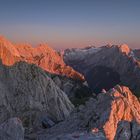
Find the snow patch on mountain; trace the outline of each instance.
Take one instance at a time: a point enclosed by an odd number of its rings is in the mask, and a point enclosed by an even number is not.
[[[103,48],[99,47],[101,48],[97,47],[98,48],[94,47],[88,47],[84,48],[80,49],[82,48],[78,48],[66,49],[64,53],[66,56],[68,58],[72,60],[76,60],[80,59],[81,60],[85,58],[87,56],[98,52]]]

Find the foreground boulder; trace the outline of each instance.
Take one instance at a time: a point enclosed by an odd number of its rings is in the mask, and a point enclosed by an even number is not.
[[[6,121],[0,125],[0,140],[24,140],[24,129],[21,122],[19,118],[12,118]]]
[[[16,116],[20,118],[23,122],[23,126],[29,127],[36,126],[34,125],[39,123],[37,122],[43,118],[41,117],[47,116],[56,121],[60,121],[64,119],[69,116],[70,112],[73,110],[73,106],[71,102],[69,100],[66,94],[54,83],[52,79],[48,77],[46,72],[38,67],[34,65],[28,64],[24,62],[20,62],[12,66],[6,66],[2,64],[0,64],[0,114],[0,123],[1,123],[9,118]]]
[[[138,127],[136,126],[140,124],[140,104],[138,100],[127,87],[123,86],[116,86],[116,87],[112,89],[105,93],[101,93],[97,96],[97,100],[92,98],[90,100],[86,102],[85,106],[83,105],[79,106],[79,108],[72,113],[68,119],[63,122],[44,132],[43,131],[39,133],[40,140],[42,140],[41,139],[42,134],[44,138],[44,134],[46,135],[45,139],[50,139],[56,137],[57,137],[62,134],[71,134],[80,130],[84,132],[86,129],[88,132],[92,132],[98,134],[99,134],[101,131],[103,135],[104,133],[107,140],[114,140],[116,134],[121,135],[124,139],[123,134],[122,132],[116,129],[119,129],[119,124],[121,121],[125,121],[132,122],[135,120],[136,124],[135,123],[133,127]],[[129,125],[125,124],[123,125],[125,126],[121,125],[121,127],[127,130],[128,134],[128,139],[131,135],[132,131],[131,126],[129,130]],[[139,135],[139,131],[136,131],[135,135]]]

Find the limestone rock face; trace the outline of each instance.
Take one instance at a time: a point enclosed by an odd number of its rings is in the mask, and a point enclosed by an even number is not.
[[[136,123],[138,122],[132,121],[133,122],[125,121],[120,121],[118,124],[118,126],[116,134],[114,139],[117,140],[126,140],[124,139],[129,140],[139,140],[140,138],[140,124]]]
[[[52,73],[58,74],[65,75],[68,77],[74,78],[75,79],[84,80],[84,77],[79,73],[74,70],[69,66],[66,66],[61,55],[57,52],[51,48],[46,44],[41,44],[38,46],[34,48],[30,45],[26,44],[13,44],[7,40],[3,37],[0,37],[0,58],[5,65],[9,66],[15,64],[16,62],[23,61],[30,63],[35,64],[45,70]]]
[[[120,83],[124,85],[126,85],[132,88],[133,89],[139,89],[140,81],[140,63],[137,58],[136,54],[138,54],[132,50],[126,45],[116,46],[118,45],[114,45],[110,46],[109,45],[97,48],[93,47],[94,48],[76,49],[70,49],[65,51],[63,57],[66,64],[69,65],[84,75],[86,80],[87,81],[89,85],[93,90],[94,91],[99,88],[100,92],[103,89],[109,90],[111,88]],[[115,82],[114,83],[114,84],[111,83]]]
[[[120,121],[118,124],[118,126],[115,137],[114,139],[117,140],[124,140],[125,139],[130,140],[131,138],[131,126],[129,122],[127,121]]]
[[[24,126],[35,125],[36,122],[42,114],[46,114],[55,120],[58,121],[65,119],[70,113],[73,109],[73,106],[69,100],[66,94],[55,84],[51,78],[49,78],[46,72],[33,64],[28,64],[25,62],[20,62],[12,66],[6,66],[2,64],[0,64],[0,114],[0,123],[1,123],[9,118],[16,116],[19,117],[22,121]]]
[[[24,129],[21,122],[19,118],[10,118],[10,119],[6,121],[0,125],[0,140],[24,140]]]
[[[135,130],[139,130],[138,124],[139,126],[140,122],[140,104],[138,100],[131,92],[128,87],[122,86],[116,86],[116,87],[110,90],[106,93],[101,93],[97,96],[97,100],[92,98],[90,100],[86,102],[85,106],[81,106],[70,115],[67,120],[55,126],[49,130],[45,131],[46,135],[46,138],[50,139],[51,138],[56,137],[61,134],[69,134],[79,131],[77,130],[83,131],[88,130],[88,131],[93,133],[97,133],[97,134],[101,132],[104,133],[107,140],[114,140],[116,134],[121,138],[126,138],[126,135],[123,133],[128,133],[127,138],[131,138],[131,133],[134,133],[134,131],[132,132],[130,124],[126,123],[124,123],[121,125],[119,125],[121,121],[133,122],[134,119],[138,125],[133,126]],[[139,131],[135,131],[135,136],[138,135]],[[120,128],[125,129],[121,131],[120,132]],[[62,129],[60,131],[60,128],[64,128]],[[41,133],[40,136],[41,138]]]
[[[11,43],[3,37],[0,36],[0,59],[2,59],[3,64],[9,65],[13,65],[14,63],[19,61],[20,59],[20,54],[19,53],[12,43]]]
[[[122,120],[126,120],[130,122],[133,120],[136,120],[139,124],[140,122],[140,104],[137,98],[131,93],[127,87],[119,87],[119,86],[115,88],[115,92],[111,95],[114,99],[111,104],[111,110],[110,115],[108,119],[108,120],[103,127],[104,130],[107,138],[111,140],[113,140],[116,132],[118,122]]]

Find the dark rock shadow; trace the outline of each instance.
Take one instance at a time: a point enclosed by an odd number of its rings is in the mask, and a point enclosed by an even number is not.
[[[89,85],[89,86],[92,90],[92,91],[96,93],[99,93],[103,90],[101,89],[109,90],[109,89],[114,87],[116,85],[120,83],[120,77],[119,73],[118,73],[112,69],[104,66],[95,66],[94,68],[87,72],[86,76],[85,76]]]

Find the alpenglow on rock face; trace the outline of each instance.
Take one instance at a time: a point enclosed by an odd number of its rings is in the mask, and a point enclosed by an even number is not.
[[[116,133],[118,123],[123,120],[129,121],[130,122],[134,120],[136,120],[137,123],[140,124],[140,105],[139,101],[131,92],[128,87],[123,87],[117,86],[117,87],[113,89],[114,90],[109,92],[112,101],[111,102],[110,110],[110,114],[107,121],[104,125],[103,128],[107,138],[110,140],[113,140]]]
[[[72,69],[70,66],[66,66],[66,65],[63,60],[63,59],[60,54],[51,48],[46,44],[41,44],[38,46],[34,48],[30,45],[26,44],[22,44],[18,45],[17,44],[13,44],[7,40],[3,37],[0,36],[0,58],[5,65],[9,66],[14,64],[17,62],[22,61],[26,61],[24,62],[35,64],[45,70],[51,73],[59,74],[61,75],[65,75],[68,77],[75,78],[73,79],[83,80],[84,78],[81,74]]]
[[[65,62],[76,70],[83,74],[89,85],[92,89],[93,91],[98,93],[103,89],[109,90],[109,89],[113,87],[117,84],[122,84],[130,87],[133,89],[139,89],[140,81],[140,64],[138,59],[137,58],[135,51],[131,50],[126,44],[118,46],[116,45],[109,45],[97,48],[93,47],[84,49],[72,49],[66,50],[63,56]]]
[[[136,136],[140,134],[139,130],[140,126],[140,104],[138,100],[131,92],[128,87],[122,86],[116,86],[116,87],[110,90],[106,93],[101,93],[97,96],[97,100],[92,98],[90,100],[86,102],[85,106],[80,106],[68,119],[52,128],[44,133],[42,134],[46,135],[46,139],[56,138],[60,136],[61,135],[72,134],[75,132],[77,132],[80,138],[80,134],[86,130],[90,131],[94,134],[96,134],[100,136],[100,134],[105,134],[106,139],[109,140],[121,140],[123,139],[115,139],[118,137],[123,137],[125,140],[132,140],[132,138],[136,138]],[[127,131],[129,136],[131,136],[130,139],[126,139],[128,138],[123,132]],[[133,129],[129,129],[129,126],[128,128],[126,127],[132,124],[129,124],[129,123],[133,123]],[[130,122],[126,125],[124,122],[124,126],[120,125],[120,124],[124,121]],[[124,130],[124,131],[119,131],[121,127],[122,129],[120,130],[125,129]],[[137,130],[133,133],[132,130]],[[133,122],[134,120],[135,122],[134,124]],[[64,129],[59,129],[62,128]],[[41,139],[41,134],[40,137]],[[137,140],[139,139],[134,139]]]
[[[135,49],[134,52],[134,54],[136,58],[139,62],[140,65],[140,49]]]
[[[14,117],[14,116],[19,117],[22,121],[24,126],[25,125],[29,125],[29,121],[31,121],[31,125],[34,125],[41,115],[41,114],[45,113],[52,118],[57,121],[59,121],[65,119],[70,113],[73,109],[73,106],[64,92],[53,82],[51,78],[48,77],[46,72],[33,64],[28,64],[25,62],[19,62],[12,66],[6,66],[2,64],[0,64],[0,114],[0,123],[1,123],[9,118]]]

